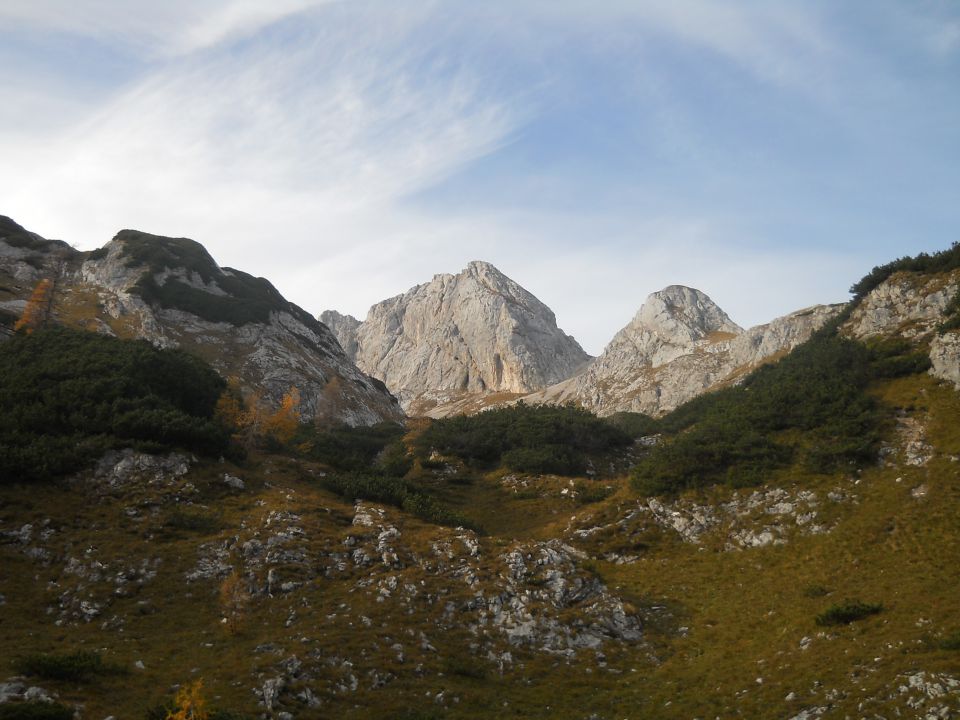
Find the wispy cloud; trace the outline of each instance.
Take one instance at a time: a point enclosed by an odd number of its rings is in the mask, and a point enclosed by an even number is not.
[[[95,37],[107,42],[118,43],[141,54],[160,58],[184,54],[215,45],[248,33],[277,20],[313,6],[317,6],[334,0],[272,0],[268,3],[251,0],[164,0],[160,2],[133,0],[118,3],[113,0],[6,0],[0,7],[0,22],[7,27]]]
[[[391,201],[416,190],[502,143],[522,117],[523,107],[495,95],[473,71],[431,56],[430,38],[421,36],[420,17],[406,13],[329,13],[315,19],[322,32],[302,33],[294,25],[276,28],[283,40],[259,43],[188,62],[171,64],[112,101],[82,125],[43,149],[22,147],[16,164],[25,169],[14,182],[0,178],[4,198],[27,215],[54,219],[52,231],[89,245],[102,243],[120,223],[210,238],[231,238],[234,245],[283,248],[309,239],[323,255],[345,239],[312,231],[345,225],[365,213],[382,212]]]
[[[5,212],[39,232],[92,248],[123,227],[195,237],[220,261],[268,277],[286,294],[313,312],[332,306],[362,316],[369,304],[477,258],[491,260],[553,307],[562,326],[594,353],[631,316],[648,293],[675,282],[701,286],[742,324],[760,322],[804,304],[841,299],[854,275],[888,254],[883,244],[908,228],[922,242],[917,217],[942,234],[952,211],[926,212],[957,176],[948,133],[958,109],[944,92],[958,33],[941,15],[881,6],[882,43],[829,3],[719,3],[702,0],[526,0],[517,4],[365,0],[169,0],[165,2],[94,0],[8,0],[0,5],[0,35],[18,40],[32,62],[0,68],[6,103],[0,113],[0,194]],[[901,46],[936,57],[943,77],[900,68]],[[75,40],[85,63],[77,70],[54,52],[64,37]],[[896,186],[897,172],[864,172],[863,168],[902,167],[909,158],[911,187]],[[936,115],[921,111],[936,101]]]

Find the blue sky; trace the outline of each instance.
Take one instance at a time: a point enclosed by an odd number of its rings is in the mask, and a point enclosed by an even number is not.
[[[5,0],[0,7],[0,154],[0,211],[39,233],[93,249],[124,227],[199,239],[221,263],[268,277],[283,293],[313,313],[332,307],[362,317],[370,304],[479,258],[491,261],[553,308],[562,327],[594,354],[630,319],[648,293],[677,282],[704,290],[744,327],[814,303],[844,301],[850,284],[879,262],[960,241],[960,5],[949,2],[707,2],[692,0],[519,0],[508,2],[169,0],[165,3],[103,0]]]

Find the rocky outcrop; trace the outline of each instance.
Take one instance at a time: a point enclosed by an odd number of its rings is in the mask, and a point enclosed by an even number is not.
[[[440,404],[475,396],[528,393],[569,377],[590,359],[576,341],[558,329],[554,313],[534,296],[486,262],[473,261],[458,275],[440,274],[431,281],[373,306],[363,323],[330,311],[321,315],[362,370],[380,379],[398,396],[403,407],[416,415]]]
[[[945,320],[949,305],[960,289],[960,271],[933,275],[905,272],[896,273],[868,293],[855,309],[843,327],[844,332],[857,339],[895,335],[920,342],[929,342],[930,374],[952,384],[960,391],[960,335],[956,330],[938,332],[940,324]]]
[[[358,350],[358,332],[362,324],[360,320],[350,315],[343,315],[333,310],[327,310],[321,314],[320,319],[333,333],[348,357],[355,360]]]
[[[960,333],[954,332],[949,332],[932,338],[930,349],[930,357],[932,366],[930,372],[933,376],[952,383],[956,389],[960,391]]]
[[[618,333],[600,356],[575,377],[524,398],[525,402],[560,404],[572,401],[604,416],[623,410],[655,415],[663,414],[710,389],[735,381],[760,364],[789,351],[838,314],[842,306],[818,306],[799,311],[745,331],[735,324],[710,298],[700,291],[680,286],[671,286],[650,296],[630,323]]]
[[[243,390],[269,405],[277,405],[291,388],[299,390],[301,417],[322,422],[362,425],[403,418],[402,410],[383,384],[358,370],[327,327],[286,299],[266,280],[232,269],[219,267],[202,246],[192,240],[161,237],[130,230],[121,231],[107,246],[91,253],[81,253],[60,242],[42,240],[8,220],[9,226],[0,221],[0,272],[8,278],[24,278],[0,308],[14,313],[31,291],[33,281],[40,276],[57,278],[53,311],[58,320],[115,335],[147,339],[157,346],[182,348],[205,359],[225,377],[237,378]]]
[[[902,272],[895,274],[867,294],[854,310],[849,321],[844,324],[844,332],[859,340],[880,335],[899,335],[906,338],[917,338],[932,332],[943,319],[945,309],[958,290],[957,274],[947,277],[940,275],[933,276]]]

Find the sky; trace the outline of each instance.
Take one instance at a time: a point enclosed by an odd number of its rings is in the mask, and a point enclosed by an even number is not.
[[[434,0],[124,0],[2,0],[0,15],[0,212],[39,234],[93,250],[124,228],[196,239],[222,264],[268,278],[285,296],[313,313],[333,308],[363,318],[370,305],[478,259],[490,262],[553,308],[560,326],[596,355],[652,292],[675,283],[702,289],[745,328],[812,304],[845,301],[851,284],[877,264],[960,241],[960,3],[939,1],[597,0]]]

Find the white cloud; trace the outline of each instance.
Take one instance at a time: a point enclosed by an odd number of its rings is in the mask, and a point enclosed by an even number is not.
[[[253,0],[127,0],[120,2],[114,0],[6,0],[0,7],[0,22],[8,28],[49,31],[97,38],[106,42],[118,43],[143,55],[160,57],[184,54],[250,33],[260,27],[307,8],[324,4],[333,0],[272,0],[268,2]]]
[[[528,200],[552,183],[574,190],[570,207],[518,212],[497,207],[481,210],[465,196],[455,212],[406,200],[506,146],[534,112],[550,112],[554,92],[575,94],[584,88],[557,75],[593,42],[591,59],[625,75],[646,70],[643,39],[658,36],[683,49],[706,49],[780,90],[821,91],[820,77],[840,53],[815,13],[797,5],[722,4],[685,0],[612,0],[599,4],[530,0],[506,12],[441,3],[328,3],[293,0],[267,4],[245,0],[173,0],[161,3],[119,3],[108,1],[7,0],[0,8],[0,23],[85,35],[109,44],[142,45],[150,75],[116,92],[105,105],[78,109],[79,122],[60,137],[43,129],[11,144],[0,135],[6,171],[0,175],[1,211],[39,232],[94,248],[125,226],[203,241],[219,262],[270,278],[289,297],[314,313],[330,307],[362,316],[370,304],[443,272],[457,272],[471,259],[489,259],[553,308],[562,327],[595,354],[632,315],[649,293],[676,282],[705,290],[742,325],[757,324],[811,302],[832,300],[864,268],[802,250],[758,253],[755,239],[748,256],[729,249],[750,240],[750,233],[715,216],[682,217],[682,208],[664,208],[660,217],[623,206],[607,216],[575,201],[580,178],[555,175],[552,167],[523,167],[528,176],[508,180]],[[649,92],[650,114],[661,114],[670,157],[683,166],[685,107]],[[611,191],[630,197],[629,183],[656,185],[656,177],[611,180]],[[661,68],[651,83],[670,85],[669,68]],[[608,54],[602,44],[615,35],[624,44]],[[27,78],[15,94],[26,99],[33,92]],[[273,24],[297,12],[298,22]],[[527,75],[504,77],[517,66]]]

